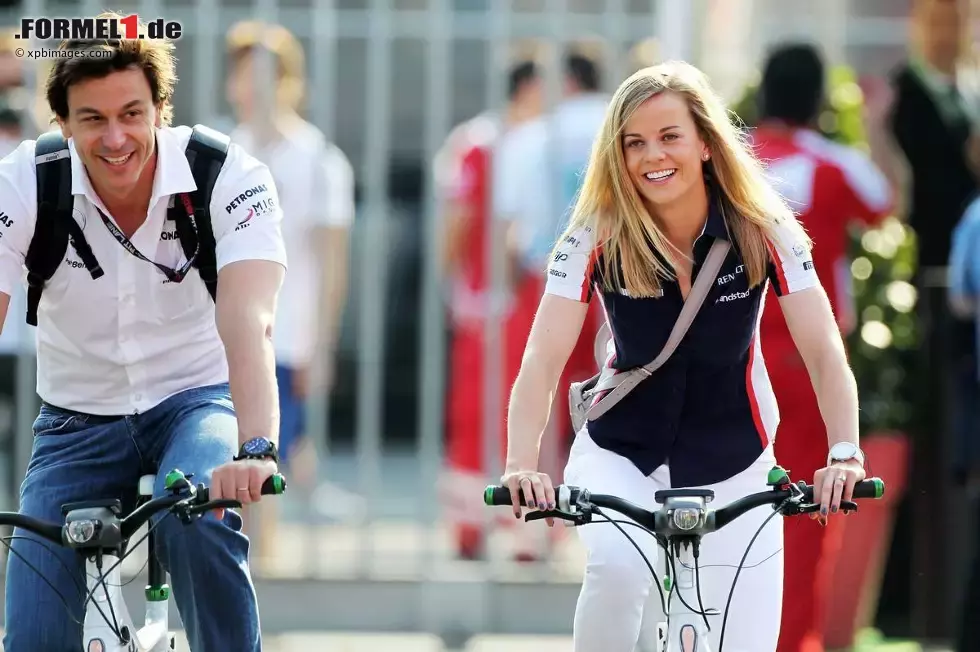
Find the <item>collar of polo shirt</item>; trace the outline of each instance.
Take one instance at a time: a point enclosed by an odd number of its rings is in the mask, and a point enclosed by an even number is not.
[[[701,234],[725,240],[730,240],[730,236],[724,215],[720,198],[717,192],[709,190],[709,208],[708,215]]]
[[[158,200],[177,194],[196,190],[196,185],[184,149],[175,133],[161,128],[156,128],[156,148],[157,164],[148,211],[152,211]],[[68,139],[71,152],[72,194],[84,196],[92,203],[107,213],[109,212],[95,192],[83,163],[76,152],[73,139]]]

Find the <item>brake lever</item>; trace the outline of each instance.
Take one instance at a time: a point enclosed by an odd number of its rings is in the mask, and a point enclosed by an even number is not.
[[[858,511],[858,506],[856,502],[842,500],[839,507],[840,511],[847,513],[854,512]]]
[[[200,515],[192,513],[191,510],[193,498],[189,498],[174,505],[172,511],[184,525],[189,525],[200,517]]]
[[[524,520],[528,522],[550,518],[559,519],[569,521],[577,525],[581,525],[587,522],[583,517],[585,515],[576,515],[557,510],[546,510],[544,511],[531,511],[526,514]]]
[[[810,503],[798,506],[794,512],[796,514],[807,514],[819,512],[821,505],[818,503]],[[839,507],[840,511],[847,513],[858,511],[858,505],[852,501],[844,501],[842,500]]]

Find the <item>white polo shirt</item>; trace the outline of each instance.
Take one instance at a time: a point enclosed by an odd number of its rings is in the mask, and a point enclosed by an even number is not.
[[[328,142],[323,132],[307,121],[297,120],[289,124],[283,138],[271,145],[261,148],[256,146],[254,136],[247,127],[241,126],[231,133],[232,140],[269,167],[277,188],[285,218],[281,225],[290,267],[279,296],[274,337],[277,363],[289,367],[304,366],[312,363],[317,335],[323,265],[318,259],[321,253],[316,231],[318,227],[349,227],[354,217],[354,175],[352,166],[339,148]]]
[[[132,255],[110,234],[95,207],[114,219],[94,191],[71,140],[72,192],[75,196],[75,217],[105,274],[94,281],[69,243],[66,259],[44,289],[38,309],[38,395],[53,405],[90,414],[115,415],[145,412],[176,392],[229,380],[225,351],[215,326],[215,306],[196,270],[192,268],[181,284],[170,283],[156,267]],[[286,264],[278,196],[268,168],[233,144],[214,187],[210,206],[218,269],[239,260],[260,259]],[[148,259],[175,269],[186,261],[172,222],[165,219],[172,195],[197,189],[184,153],[192,128],[183,126],[157,129],[157,166],[147,218],[130,240]],[[14,294],[26,281],[24,262],[36,222],[35,141],[26,141],[0,163],[0,210],[9,218],[0,227],[0,292]],[[24,312],[8,313],[6,323],[25,320]],[[259,200],[271,200],[272,209],[252,208]]]

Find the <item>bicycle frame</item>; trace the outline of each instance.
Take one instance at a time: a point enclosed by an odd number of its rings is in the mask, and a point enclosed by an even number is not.
[[[657,652],[712,652],[709,642],[708,634],[702,617],[685,606],[684,601],[689,605],[698,604],[693,552],[690,546],[682,545],[679,555],[675,555],[676,563],[672,565],[676,570],[677,576],[671,575],[671,584],[667,599],[668,621],[659,623],[657,627]],[[677,610],[671,610],[670,593],[682,590],[684,600],[677,600]]]
[[[170,589],[166,582],[166,575],[156,555],[154,532],[147,537],[148,553],[148,583],[145,589],[146,596],[144,626],[137,630],[124,600],[122,592],[122,574],[118,556],[102,555],[100,569],[94,556],[86,558],[87,587],[93,597],[86,609],[83,632],[84,652],[168,652],[174,649],[174,638],[169,632],[169,599]],[[139,499],[141,503],[152,498],[156,475],[145,475],[139,479]],[[115,620],[124,636],[121,641],[103,615],[115,614]],[[103,569],[111,569],[108,573],[103,576]]]

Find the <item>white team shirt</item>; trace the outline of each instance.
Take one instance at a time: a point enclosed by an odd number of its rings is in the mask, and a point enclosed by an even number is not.
[[[108,231],[96,209],[96,205],[113,220],[94,190],[70,139],[74,215],[105,274],[94,281],[70,243],[64,262],[44,288],[38,310],[38,395],[55,406],[92,414],[117,415],[147,411],[171,395],[190,388],[229,381],[225,351],[215,325],[215,305],[194,268],[180,284],[172,283],[154,266],[130,254]],[[277,191],[267,167],[233,144],[214,186],[210,207],[218,270],[235,261],[257,259],[286,264]],[[25,141],[0,163],[0,209],[6,218],[0,221],[0,291],[12,296],[27,282],[24,261],[36,224],[35,141]],[[157,166],[147,218],[130,240],[148,259],[176,269],[186,261],[173,224],[165,218],[173,195],[197,188],[183,152],[192,132],[188,126],[157,128]],[[6,324],[25,320],[25,313],[8,312]]]
[[[321,130],[305,120],[298,120],[290,123],[282,140],[263,148],[258,147],[248,126],[239,126],[231,135],[231,139],[268,166],[275,181],[284,215],[282,231],[290,266],[279,295],[274,340],[277,362],[289,367],[309,365],[312,361],[317,334],[322,265],[318,258],[320,253],[315,231],[317,227],[350,227],[355,213],[353,168],[341,150],[327,140]]]

